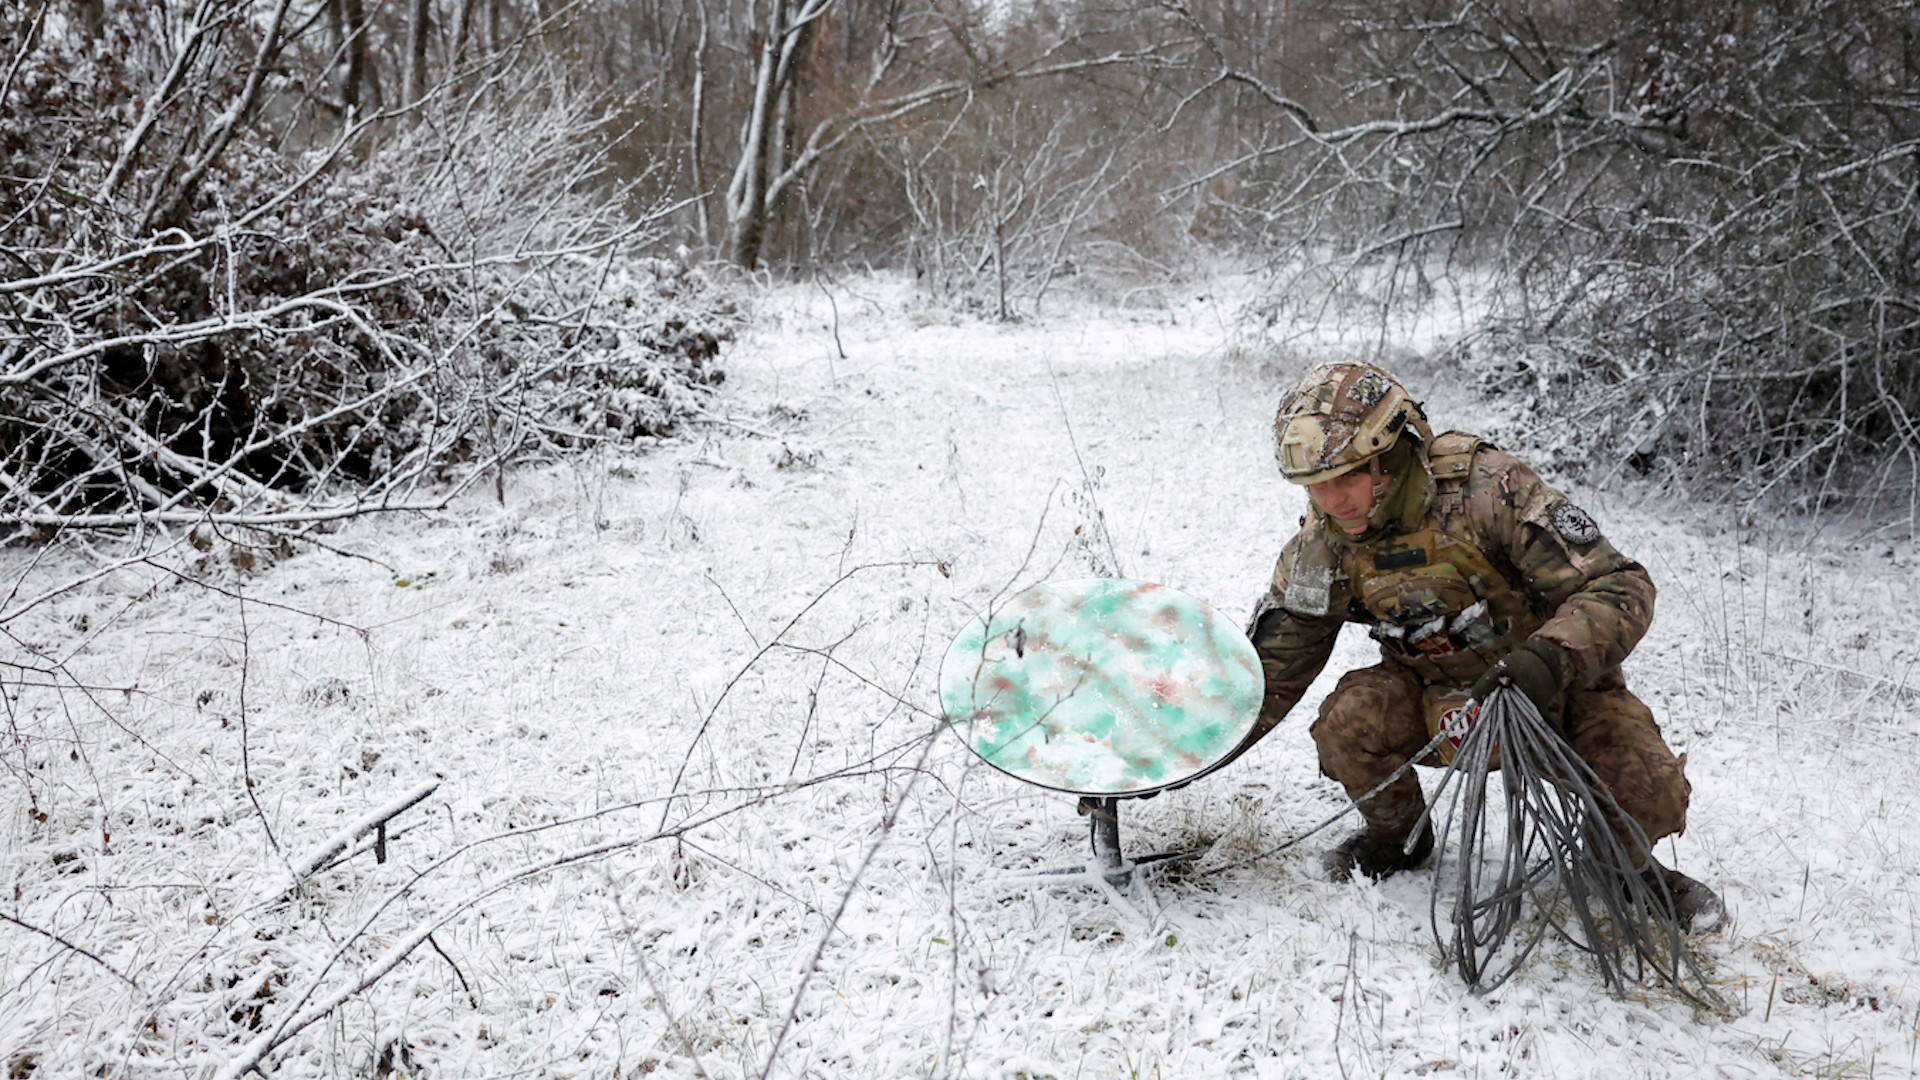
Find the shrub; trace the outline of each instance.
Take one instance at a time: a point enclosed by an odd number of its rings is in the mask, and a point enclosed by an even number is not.
[[[443,499],[460,484],[525,453],[672,431],[721,375],[714,361],[733,324],[731,302],[685,266],[631,257],[655,238],[658,213],[623,214],[621,192],[598,174],[608,136],[598,99],[522,49],[508,49],[398,113],[329,115],[289,72],[325,73],[325,50],[278,27],[243,18],[252,5],[202,5],[187,16],[132,3],[106,5],[99,27],[50,20],[35,31],[30,10],[10,7],[0,21],[22,58],[0,97],[0,150],[11,164],[0,197],[0,518],[22,534],[66,527],[215,519],[292,522]]]

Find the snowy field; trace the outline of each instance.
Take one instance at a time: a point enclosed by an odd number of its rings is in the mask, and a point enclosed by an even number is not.
[[[1086,825],[1072,803],[979,766],[938,719],[934,679],[946,644],[976,609],[1042,579],[1116,574],[1164,582],[1243,618],[1306,502],[1273,469],[1269,424],[1280,390],[1315,357],[1247,346],[1228,301],[1191,294],[1161,309],[1069,312],[1010,327],[949,316],[887,280],[775,291],[732,353],[714,416],[685,440],[520,472],[434,517],[364,518],[289,551],[226,535],[163,543],[145,555],[6,550],[5,906],[0,906],[0,1058],[13,1077],[274,1075],[292,1077],[1638,1077],[1915,1076],[1920,1025],[1920,615],[1913,542],[1713,519],[1685,492],[1574,495],[1661,586],[1659,616],[1627,673],[1658,714],[1695,787],[1689,830],[1660,856],[1723,891],[1728,926],[1692,943],[1727,1008],[1698,1011],[1658,986],[1610,998],[1580,954],[1553,945],[1490,996],[1468,993],[1429,928],[1431,870],[1346,886],[1324,881],[1316,855],[1354,820],[1263,859],[1342,807],[1336,786],[1317,775],[1305,720],[1339,671],[1371,662],[1371,644],[1349,630],[1327,675],[1282,727],[1229,771],[1122,811],[1130,852],[1211,846],[1193,871],[1160,883],[1158,920],[1083,891],[1009,890],[996,876],[1085,857]],[[1491,424],[1449,374],[1410,358],[1399,366],[1440,429]],[[433,792],[344,860],[322,859],[330,836],[436,780]]]

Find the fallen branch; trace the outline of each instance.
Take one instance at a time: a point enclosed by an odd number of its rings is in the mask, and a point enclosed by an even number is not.
[[[268,901],[294,889],[356,841],[371,832],[383,829],[388,821],[430,796],[440,786],[440,779],[420,783],[402,795],[375,809],[340,830],[320,845],[289,865],[290,878],[274,885],[261,897],[262,901]]]

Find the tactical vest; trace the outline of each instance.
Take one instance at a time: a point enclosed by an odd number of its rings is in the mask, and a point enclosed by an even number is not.
[[[1519,575],[1503,557],[1497,566],[1477,544],[1467,516],[1465,489],[1474,456],[1483,443],[1477,436],[1450,431],[1434,439],[1429,458],[1436,489],[1431,507],[1415,531],[1387,536],[1365,544],[1346,546],[1341,560],[1350,591],[1349,619],[1366,623],[1387,656],[1403,664],[1428,683],[1461,686],[1472,683],[1495,662],[1542,626],[1546,615],[1525,588],[1511,580]]]

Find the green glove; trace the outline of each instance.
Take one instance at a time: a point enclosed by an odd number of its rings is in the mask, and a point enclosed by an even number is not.
[[[1493,690],[1504,684],[1510,684],[1526,696],[1549,722],[1557,728],[1562,694],[1572,673],[1571,659],[1564,647],[1551,640],[1536,636],[1529,638],[1481,676],[1473,686],[1472,693],[1476,701],[1485,702]]]

